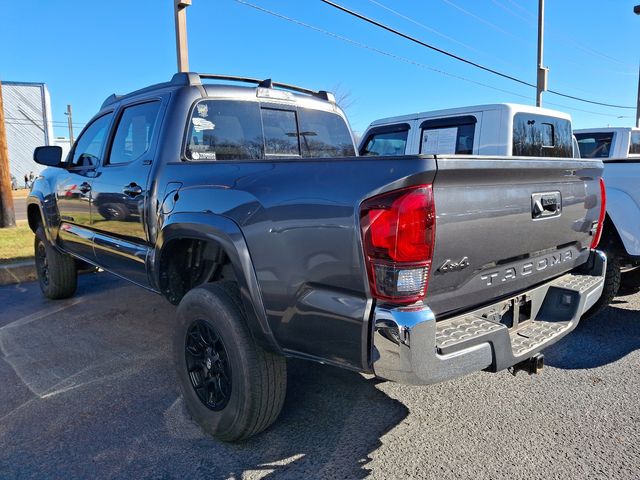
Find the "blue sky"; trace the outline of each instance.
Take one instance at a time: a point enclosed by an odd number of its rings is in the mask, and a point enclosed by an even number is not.
[[[348,113],[354,130],[362,132],[372,120],[382,117],[442,108],[497,102],[534,103],[535,90],[475,69],[348,16],[318,1],[245,0],[252,4],[321,29],[328,34],[259,11],[236,0],[194,0],[187,12],[191,70],[266,78],[349,95]],[[169,79],[176,69],[172,0],[100,1],[74,0],[56,1],[4,1],[0,18],[0,80],[47,82],[51,95],[54,121],[63,121],[67,102],[73,105],[76,129],[93,116],[105,97]],[[546,0],[545,64],[550,68],[549,87],[577,97],[635,107],[638,81],[640,17],[633,14],[633,7],[639,0]],[[432,44],[535,84],[537,0],[336,0],[342,4]],[[575,128],[610,125],[633,125],[635,111],[589,105],[546,93],[543,106],[566,111],[573,116]],[[66,128],[56,127],[56,135],[66,135]]]

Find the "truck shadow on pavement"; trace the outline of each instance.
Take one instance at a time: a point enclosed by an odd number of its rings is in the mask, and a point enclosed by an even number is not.
[[[576,329],[558,343],[545,350],[545,364],[562,369],[588,369],[598,367],[612,363],[640,348],[640,316],[637,311],[622,308],[615,306],[627,303],[619,296],[612,304],[594,317],[582,320]]]
[[[1,293],[12,293],[0,322],[0,430],[0,472],[11,477],[122,478],[365,478],[371,454],[381,445],[381,437],[408,417],[408,408],[376,387],[378,382],[351,371],[295,360],[289,360],[287,398],[280,418],[267,431],[241,444],[224,444],[205,434],[189,417],[178,394],[170,346],[174,309],[164,299],[102,274],[83,277],[77,297],[55,303],[42,299],[36,284],[25,284],[23,293],[7,287]]]
[[[289,368],[287,396],[282,413],[274,425],[265,432],[242,444],[232,445],[216,443],[207,437],[208,450],[200,456],[215,470],[224,467],[228,470],[222,474],[226,478],[330,478],[365,478],[370,472],[367,468],[371,453],[381,445],[381,437],[408,416],[408,410],[402,403],[390,398],[375,387],[377,380],[369,380],[358,374],[334,368],[294,360],[287,363]]]

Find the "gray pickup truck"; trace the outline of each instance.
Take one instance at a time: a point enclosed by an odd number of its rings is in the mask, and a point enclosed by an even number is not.
[[[189,413],[210,433],[224,440],[242,440],[265,429],[279,416],[286,389],[286,357],[306,359],[413,384],[431,384],[480,370],[497,371],[510,367],[534,372],[542,366],[541,350],[570,332],[601,293],[606,260],[596,249],[603,216],[600,178],[603,166],[599,160],[410,155],[399,157],[358,157],[347,121],[331,94],[262,80],[183,73],[166,82],[125,95],[109,97],[81,134],[65,160],[58,147],[38,147],[34,160],[49,167],[38,177],[28,198],[28,221],[35,234],[36,265],[43,294],[52,299],[70,297],[76,289],[78,270],[94,265],[164,296],[178,306],[173,344],[178,381]],[[256,84],[250,87],[229,84],[238,81]]]

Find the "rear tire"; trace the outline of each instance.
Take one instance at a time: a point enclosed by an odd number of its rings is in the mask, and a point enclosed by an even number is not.
[[[603,291],[601,296],[595,304],[584,314],[582,318],[585,319],[591,318],[599,313],[610,304],[617,295],[620,288],[621,277],[620,264],[615,252],[604,251],[607,257],[607,266],[605,276]]]
[[[286,391],[286,362],[284,357],[263,350],[254,340],[249,331],[241,305],[238,301],[237,288],[233,289],[229,285],[207,284],[189,291],[179,304],[174,336],[174,358],[179,383],[186,407],[194,420],[206,431],[220,440],[229,441],[244,440],[264,430],[275,421],[282,408]]]
[[[77,268],[74,258],[69,255],[60,252],[51,245],[47,240],[42,225],[36,229],[34,245],[36,269],[40,287],[44,295],[50,299],[62,299],[70,297],[75,293],[77,286]]]

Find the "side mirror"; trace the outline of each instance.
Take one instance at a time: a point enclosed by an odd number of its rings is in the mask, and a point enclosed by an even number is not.
[[[39,146],[34,151],[33,158],[36,163],[47,166],[56,167],[62,167],[62,148],[59,146]]]

